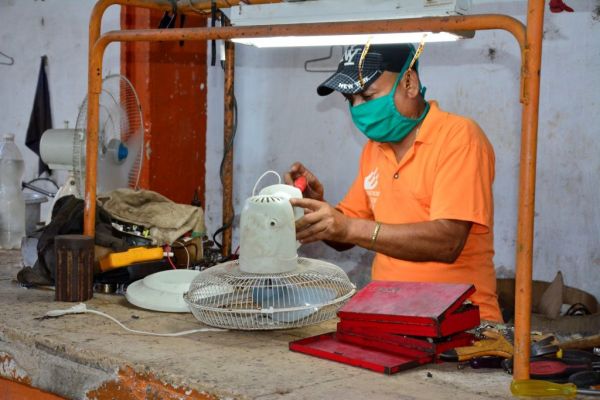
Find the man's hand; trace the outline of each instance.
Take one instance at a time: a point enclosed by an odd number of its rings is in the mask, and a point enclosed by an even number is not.
[[[293,198],[289,200],[294,207],[301,207],[305,209],[304,217],[296,221],[296,236],[299,241],[304,244],[322,240],[344,243],[348,240],[348,236],[350,219],[345,216],[330,205],[324,202],[311,199],[297,199]]]
[[[295,162],[290,168],[290,169],[284,176],[284,180],[286,184],[293,185],[295,180],[303,175],[307,180],[307,187],[303,193],[303,196],[306,198],[323,201],[324,197],[324,189],[322,185],[315,175],[308,170],[304,165],[299,162]]]

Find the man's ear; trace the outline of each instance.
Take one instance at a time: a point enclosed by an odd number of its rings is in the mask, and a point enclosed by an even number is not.
[[[402,83],[405,89],[407,97],[412,98],[417,97],[420,93],[420,89],[419,78],[417,72],[411,69],[406,72]]]

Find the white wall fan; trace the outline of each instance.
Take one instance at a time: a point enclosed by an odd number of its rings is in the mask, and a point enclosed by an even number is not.
[[[144,139],[144,128],[142,112],[138,96],[131,82],[123,75],[113,74],[103,79],[99,103],[98,155],[96,188],[99,194],[119,188],[138,188],[143,159]],[[44,132],[40,144],[40,156],[52,170],[66,170],[70,172],[69,178],[56,195],[55,200],[66,194],[73,194],[81,198],[85,192],[87,124],[87,111],[88,103],[86,97],[80,106],[75,129],[52,129]]]

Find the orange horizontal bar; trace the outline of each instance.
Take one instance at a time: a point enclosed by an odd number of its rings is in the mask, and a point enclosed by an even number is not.
[[[521,49],[524,50],[525,38],[525,27],[521,22],[510,16],[495,14],[486,15],[418,18],[374,21],[359,21],[327,23],[312,23],[281,25],[253,26],[242,27],[237,26],[214,28],[188,28],[161,30],[141,30],[113,31],[103,34],[98,40],[96,44],[102,46],[115,41],[149,41],[158,40],[167,41],[190,40],[211,40],[279,36],[306,36],[380,33],[413,32],[436,32],[445,31],[450,32],[500,29],[510,32],[516,39]]]

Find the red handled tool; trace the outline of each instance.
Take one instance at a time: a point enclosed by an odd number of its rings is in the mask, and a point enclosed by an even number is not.
[[[304,192],[306,189],[308,185],[307,178],[304,176],[299,176],[294,182],[293,186],[297,188],[302,192]]]
[[[540,360],[534,360],[530,362],[530,375],[532,379],[542,379],[546,380],[561,379],[565,379],[577,372],[589,370],[593,367],[588,363],[570,364],[557,359]]]

